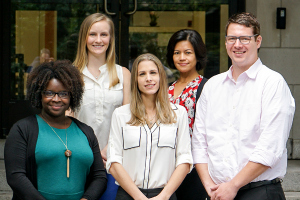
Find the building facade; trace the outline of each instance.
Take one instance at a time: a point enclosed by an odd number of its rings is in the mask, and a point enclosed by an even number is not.
[[[289,159],[300,159],[300,111],[298,105],[300,105],[300,69],[299,65],[300,49],[300,40],[296,39],[299,38],[300,25],[299,21],[300,17],[299,11],[300,7],[300,0],[246,0],[246,11],[251,12],[256,15],[261,25],[262,45],[259,54],[259,56],[264,64],[283,75],[291,90],[296,102],[296,109],[292,128],[287,146],[289,154]],[[277,29],[276,24],[277,8],[286,8],[286,25],[285,29]]]
[[[26,78],[31,69],[41,62],[50,58],[74,60],[77,46],[78,32],[82,21],[86,16],[95,12],[103,12],[110,16],[114,21],[116,33],[117,62],[123,66],[130,68],[133,60],[141,53],[149,52],[158,56],[166,67],[169,81],[175,80],[178,73],[173,70],[167,69],[166,56],[166,48],[168,40],[174,32],[183,28],[191,28],[197,30],[204,39],[208,52],[208,59],[207,68],[200,73],[209,78],[214,75],[227,70],[230,64],[225,47],[225,25],[229,16],[235,13],[244,11],[251,12],[256,15],[261,24],[261,33],[263,40],[259,55],[264,64],[282,74],[289,85],[296,102],[296,111],[293,125],[288,143],[289,159],[300,159],[300,114],[297,106],[300,99],[300,85],[298,61],[300,53],[300,40],[297,40],[300,27],[299,18],[300,0],[159,0],[33,0],[9,0],[0,2],[0,19],[1,23],[0,30],[0,96],[0,121],[1,129],[0,138],[6,137],[12,124],[24,117],[39,111],[32,108],[25,98],[26,88]],[[276,29],[276,22],[277,8],[286,8],[286,29]]]

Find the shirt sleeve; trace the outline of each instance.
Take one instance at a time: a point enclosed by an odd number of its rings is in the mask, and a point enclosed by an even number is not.
[[[117,109],[113,112],[112,116],[110,132],[108,143],[107,156],[107,160],[106,167],[108,174],[109,172],[109,170],[112,163],[116,162],[121,164],[122,166],[123,150],[122,132],[122,128],[120,122],[117,115],[118,109]]]
[[[6,172],[7,181],[10,187],[12,188],[14,195],[18,197],[19,199],[30,200],[34,199],[39,200],[45,200],[45,198],[41,195],[27,176],[26,166],[26,162],[28,162],[27,157],[28,143],[28,139],[26,136],[27,127],[19,123],[15,123],[12,127],[6,140],[4,152],[4,156]]]
[[[206,89],[207,87],[207,82],[205,86],[206,87],[204,87],[200,97],[198,101],[197,100],[196,108],[195,119],[192,137],[192,150],[193,160],[194,164],[201,163],[208,163],[207,143],[206,141],[205,120],[205,116],[207,105],[206,95],[207,95]]]
[[[185,163],[189,163],[190,165],[190,171],[192,170],[193,164],[191,150],[191,143],[189,131],[188,120],[187,112],[186,112],[185,108],[178,105],[177,104],[179,111],[180,111],[178,117],[177,115],[178,127],[178,135],[176,151],[176,167],[181,164]]]
[[[292,96],[288,86],[282,76],[280,80],[275,80],[267,82],[263,91],[262,103],[262,107],[260,129],[260,136],[257,144],[249,160],[253,162],[259,163],[272,168],[281,158],[284,152],[286,152],[286,144],[292,124],[295,108],[295,102]]]

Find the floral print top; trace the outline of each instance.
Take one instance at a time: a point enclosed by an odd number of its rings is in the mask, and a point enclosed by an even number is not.
[[[175,81],[170,87],[169,85],[168,95],[170,102],[181,105],[185,107],[188,114],[189,132],[191,137],[192,135],[194,120],[194,113],[196,105],[195,101],[196,99],[196,95],[198,87],[203,78],[203,76],[199,75],[199,76],[189,83],[181,93],[175,100],[174,95],[174,88],[177,81]]]

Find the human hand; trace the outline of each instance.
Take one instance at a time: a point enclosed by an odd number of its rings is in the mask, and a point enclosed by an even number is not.
[[[218,185],[214,185],[216,186],[210,188],[211,190],[211,200],[233,200],[235,197],[239,189],[235,185],[230,182],[226,182],[228,183],[222,183]]]
[[[162,192],[157,195],[157,196],[150,198],[148,199],[153,200],[169,200],[170,196],[169,196],[166,194],[165,193],[163,190]]]
[[[210,198],[211,197],[213,196],[213,193],[215,193],[215,190],[210,189],[213,188],[217,188],[220,186],[218,185],[217,185],[214,183],[208,185],[204,185],[204,187],[206,191]]]

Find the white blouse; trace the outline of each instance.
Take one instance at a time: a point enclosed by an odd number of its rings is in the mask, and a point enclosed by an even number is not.
[[[113,114],[107,153],[107,161],[106,168],[108,172],[112,163],[116,162],[121,164],[134,182],[139,188],[149,189],[154,188],[163,188],[167,183],[175,169],[179,165],[185,163],[190,163],[190,171],[192,168],[192,163],[191,146],[187,116],[187,112],[183,106],[171,104],[171,105],[177,116],[177,122],[172,124],[163,124],[159,122],[149,129],[148,125],[140,126],[132,126],[127,124],[131,117],[130,104],[127,104],[115,110]]]
[[[122,67],[116,64],[117,74],[120,82],[112,88],[109,88],[109,77],[108,70],[106,64],[99,68],[100,72],[101,70],[100,76],[97,81],[92,74],[88,70],[86,66],[83,70],[83,77],[85,85],[85,89],[81,106],[75,114],[75,117],[81,121],[92,127],[98,140],[99,144],[101,150],[107,145],[112,114],[115,109],[116,108],[122,105],[123,99],[123,78]]]

